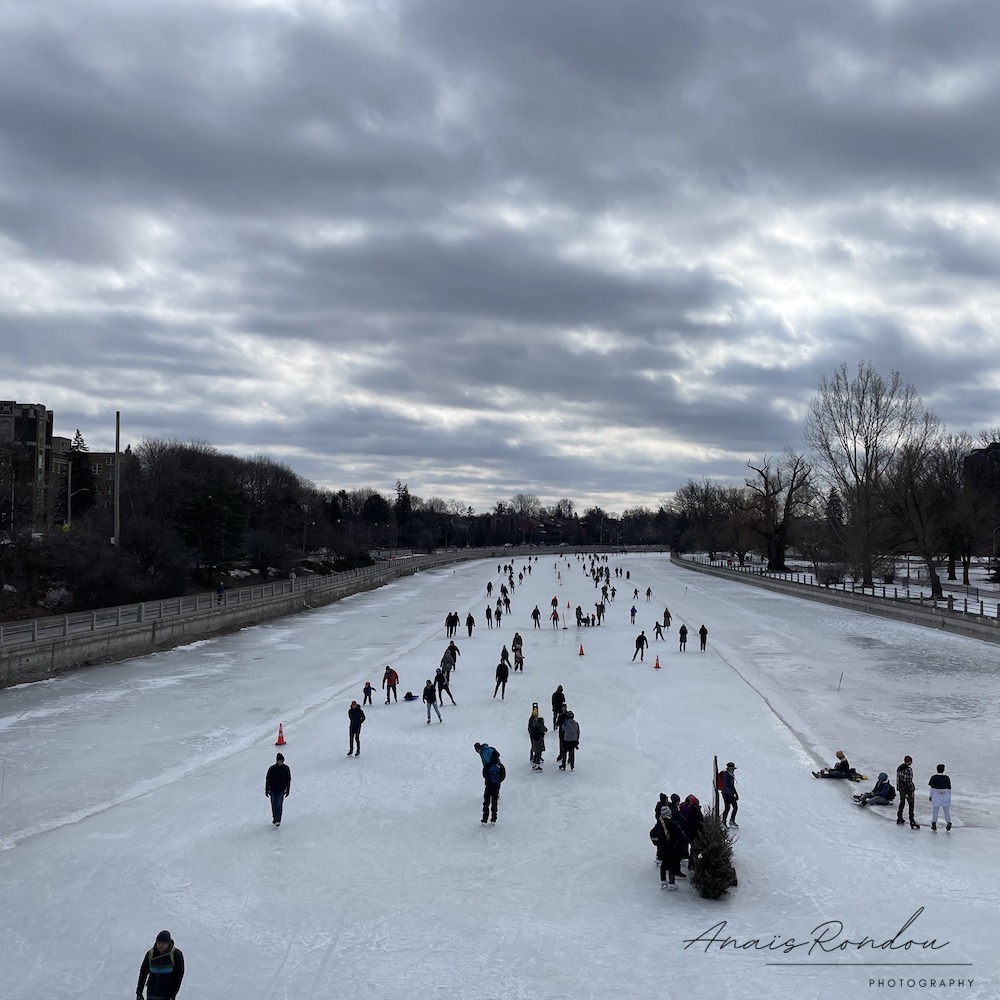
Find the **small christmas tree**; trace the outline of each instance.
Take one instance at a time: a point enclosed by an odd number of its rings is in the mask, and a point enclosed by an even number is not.
[[[717,899],[724,895],[729,888],[737,886],[737,876],[733,864],[732,841],[727,828],[723,824],[717,811],[708,810],[700,834],[691,846],[691,854],[693,865],[691,880],[693,887],[705,899]]]

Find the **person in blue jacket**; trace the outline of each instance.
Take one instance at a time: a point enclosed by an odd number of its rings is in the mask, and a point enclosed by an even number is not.
[[[872,805],[884,805],[889,804],[895,796],[895,790],[889,780],[886,772],[880,772],[874,786],[871,791],[853,796],[854,800],[859,806]]]
[[[494,825],[497,821],[498,803],[500,787],[506,776],[505,768],[500,759],[500,755],[497,749],[476,745],[481,758],[485,758],[485,752],[489,750],[489,759],[484,761],[482,772],[484,783],[483,807],[481,823],[485,825],[489,819]]]

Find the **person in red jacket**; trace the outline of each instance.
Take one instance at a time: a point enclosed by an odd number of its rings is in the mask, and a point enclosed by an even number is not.
[[[397,689],[399,678],[398,673],[387,664],[382,681],[382,687],[386,692],[386,704],[390,704],[390,695],[398,704]]]

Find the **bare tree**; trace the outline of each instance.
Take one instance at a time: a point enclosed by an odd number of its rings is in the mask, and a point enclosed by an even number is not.
[[[534,494],[522,493],[517,493],[511,499],[511,506],[515,515],[522,517],[537,517],[541,510],[541,503],[538,496]]]
[[[751,459],[747,464],[757,475],[746,480],[746,485],[751,495],[750,513],[753,530],[764,539],[769,571],[786,571],[785,554],[796,517],[807,508],[813,496],[812,471],[804,457],[787,448],[781,459],[775,462],[767,456],[755,465]]]
[[[844,503],[847,516],[848,542],[861,573],[863,586],[872,586],[875,560],[885,516],[880,492],[885,475],[901,448],[920,425],[925,410],[916,390],[894,370],[886,380],[867,362],[860,363],[853,379],[844,364],[829,379],[824,377],[812,402],[804,433],[805,442],[814,450],[816,463],[829,485],[836,488]]]
[[[921,422],[911,428],[908,438],[897,449],[882,481],[881,492],[885,508],[895,521],[901,540],[925,562],[933,596],[942,597],[941,581],[936,568],[938,554],[944,546],[944,495],[933,457],[941,442],[941,423],[933,413],[925,410]]]

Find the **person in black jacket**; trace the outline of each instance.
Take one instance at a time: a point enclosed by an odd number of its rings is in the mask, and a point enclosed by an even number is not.
[[[851,767],[843,750],[836,751],[837,763],[833,768],[824,768],[817,772],[812,772],[814,777],[820,778],[839,779],[851,779],[853,775]]]
[[[493,747],[489,762],[484,764],[482,772],[484,780],[484,792],[482,818],[481,822],[484,826],[489,818],[495,824],[497,820],[498,802],[500,787],[506,776],[505,766],[501,763],[499,752]]]
[[[551,702],[553,721],[553,729],[558,729],[558,717],[566,700],[562,685],[560,684],[551,697]]]
[[[157,936],[153,947],[145,955],[141,964],[136,991],[137,1000],[142,1000],[144,987],[147,1000],[174,1000],[178,994],[184,975],[184,961],[182,951],[176,948],[169,932],[163,929]]]
[[[351,706],[348,711],[349,721],[349,749],[348,756],[352,756],[356,750],[356,755],[360,757],[360,733],[362,724],[366,721],[366,715],[356,701],[352,701]]]
[[[496,683],[493,697],[495,698],[499,690],[501,694],[501,700],[504,699],[506,684],[509,678],[509,666],[507,661],[501,659],[497,666],[495,675],[496,679]],[[506,646],[504,650],[506,653]]]
[[[660,862],[660,871],[661,889],[676,890],[675,878],[680,872],[680,864],[687,851],[687,844],[683,833],[675,820],[671,817],[669,809],[664,808],[649,835],[657,850],[657,857]]]
[[[422,700],[426,704],[427,714],[427,725],[432,721],[430,717],[432,708],[437,715],[439,722],[443,721],[441,714],[437,705],[436,688],[433,680],[427,678],[422,695]]]
[[[290,768],[285,764],[283,754],[277,752],[275,764],[271,765],[266,774],[265,785],[265,795],[270,798],[272,811],[272,824],[280,828],[283,809],[283,800],[290,794],[291,782]]]

